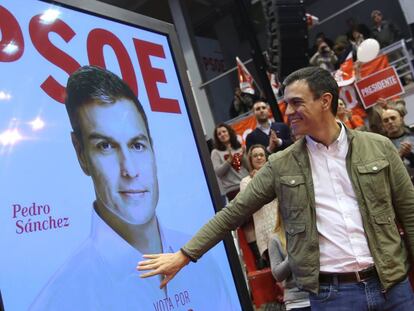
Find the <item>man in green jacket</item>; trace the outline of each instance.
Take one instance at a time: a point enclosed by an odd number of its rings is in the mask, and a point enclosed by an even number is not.
[[[173,254],[145,255],[146,260],[139,263],[138,270],[151,270],[141,276],[165,275],[160,286],[165,286],[190,260],[195,261],[222,239],[227,232],[235,228],[259,208],[277,197],[287,236],[287,248],[292,275],[298,286],[310,293],[312,310],[414,310],[414,298],[407,276],[409,266],[408,254],[413,255],[414,245],[414,189],[403,164],[395,148],[389,139],[375,134],[349,130],[335,119],[338,99],[338,86],[330,74],[321,68],[311,67],[297,70],[284,80],[284,99],[287,104],[287,113],[293,134],[306,136],[287,149],[271,156],[268,163],[258,172],[248,187],[214,217],[178,252]],[[396,223],[403,225],[406,235],[405,243],[401,239]]]

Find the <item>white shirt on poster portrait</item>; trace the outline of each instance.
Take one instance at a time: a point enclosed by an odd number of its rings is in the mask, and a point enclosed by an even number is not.
[[[160,279],[156,277],[142,280],[136,270],[136,262],[142,259],[142,254],[125,241],[102,220],[93,209],[91,234],[70,259],[53,275],[29,309],[33,311],[114,310],[152,310],[156,311],[173,310],[235,310],[230,301],[228,294],[216,263],[208,256],[203,257],[197,265],[189,264],[184,271],[168,284],[166,290],[159,289]],[[159,224],[163,248],[163,252],[175,252],[189,239],[184,234],[164,228]]]

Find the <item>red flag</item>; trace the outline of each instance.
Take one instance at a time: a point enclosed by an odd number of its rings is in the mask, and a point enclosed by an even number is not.
[[[313,27],[314,26],[319,24],[319,18],[315,16],[308,13],[305,14],[306,18],[306,21],[308,28],[309,29]]]
[[[354,65],[352,57],[352,52],[350,52],[345,61],[341,64],[339,69],[333,73],[334,77],[337,82],[339,87],[346,86],[352,84],[355,80],[355,74]]]
[[[390,66],[389,63],[388,58],[385,54],[380,54],[374,59],[369,62],[361,64],[360,74],[361,78],[363,78],[367,76],[377,72]]]
[[[274,94],[277,99],[279,98],[278,95],[279,90],[280,86],[280,84],[277,79],[275,74],[267,72],[267,75],[269,80]]]
[[[240,88],[243,93],[248,93],[253,95],[255,92],[253,85],[254,80],[252,76],[244,65],[240,60],[238,57],[236,57],[238,73],[239,83]]]

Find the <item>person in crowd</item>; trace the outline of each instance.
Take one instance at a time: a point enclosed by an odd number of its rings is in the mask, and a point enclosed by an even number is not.
[[[361,30],[359,25],[355,26],[351,29],[351,36],[350,40],[356,55],[356,51],[357,49],[364,40],[367,39],[364,34]]]
[[[338,107],[336,116],[338,120],[339,120],[347,126],[347,128],[359,130],[364,130],[365,128],[365,123],[363,119],[359,115],[353,114],[352,115],[352,111],[348,110],[345,103],[342,99],[338,98]]]
[[[277,152],[284,149],[292,144],[292,140],[290,130],[288,126],[282,122],[271,122],[269,118],[270,113],[270,109],[269,104],[262,100],[257,100],[253,106],[253,112],[256,119],[257,125],[256,129],[254,130],[246,136],[246,144],[247,150],[250,150],[251,146],[256,144],[260,144],[266,147],[266,150],[269,154]]]
[[[269,240],[269,246],[268,244],[270,262],[272,274],[277,282],[283,282],[284,292],[284,302],[286,310],[303,311],[309,311],[311,310],[310,306],[309,295],[306,291],[300,290],[297,286],[292,276],[292,273],[289,264],[288,257],[286,251],[286,235],[280,214],[278,215],[274,231]]]
[[[348,55],[352,52],[354,62],[357,58],[356,51],[358,41],[358,45],[365,39],[371,36],[369,28],[365,24],[361,23],[357,23],[354,18],[347,18],[346,22],[348,30],[345,34],[340,34],[335,40],[335,44],[333,49],[338,58],[338,67],[347,59]]]
[[[373,10],[371,13],[371,18],[373,23],[372,32],[372,36],[379,42],[381,49],[401,39],[401,32],[398,26],[390,21],[385,20],[381,11],[377,10]]]
[[[372,35],[370,29],[367,25],[363,23],[359,23],[355,18],[351,17],[346,20],[346,24],[348,29],[346,33],[346,35],[349,41],[354,41],[355,39],[354,31],[356,30],[365,38],[370,38]]]
[[[384,310],[403,311],[414,310],[414,296],[407,278],[409,266],[408,256],[414,257],[414,189],[403,163],[391,141],[387,138],[376,134],[348,129],[335,119],[338,101],[338,85],[329,72],[318,67],[307,67],[293,72],[283,81],[284,99],[288,105],[286,110],[294,135],[306,135],[290,147],[271,156],[242,193],[216,214],[180,251],[170,254],[144,254],[145,260],[138,263],[137,270],[149,270],[140,277],[164,276],[160,286],[165,286],[178,272],[191,261],[196,261],[213,246],[221,240],[229,230],[233,229],[264,205],[277,198],[287,238],[287,255],[293,278],[298,288],[310,292],[311,310]],[[396,225],[396,218],[406,232],[406,246],[402,240]]]
[[[414,180],[414,137],[414,133],[407,127],[405,125],[403,116],[399,110],[394,108],[385,108],[382,113],[382,121],[386,136],[390,139],[398,150],[400,156],[403,160],[408,172],[413,180]]]
[[[376,105],[367,109],[369,131],[382,135],[385,135],[385,131],[383,127],[382,120],[382,114],[383,110],[387,107],[389,101],[383,98],[379,98],[377,101]]]
[[[269,237],[275,226],[278,207],[277,199],[276,199],[271,202],[263,206],[263,207],[253,214],[253,218],[254,230],[258,252],[254,252],[257,256],[256,261],[264,260],[268,265],[269,261],[268,250],[268,245]],[[244,178],[242,180],[240,184],[240,191],[244,191],[254,176],[264,165],[267,161],[267,154],[264,145],[255,144],[249,149],[248,158],[252,170],[250,174]],[[253,249],[257,248],[253,243],[252,248]]]
[[[310,51],[310,55],[311,55],[315,54],[318,50],[319,45],[323,42],[324,42],[332,49],[334,45],[334,42],[326,36],[324,32],[320,32],[316,34],[315,38],[315,42],[311,50]]]
[[[384,19],[381,11],[377,10],[373,10],[371,14],[371,18],[373,23],[372,32],[374,38],[379,42],[381,48],[388,46],[396,42],[402,38],[401,32],[398,26],[394,23],[388,20]],[[387,55],[390,62],[394,62],[403,57],[402,51],[397,50]],[[410,73],[408,73],[401,77],[401,82],[405,85],[412,82],[413,78]],[[407,65],[407,61],[401,60],[394,64],[395,67],[399,67]]]
[[[232,200],[236,196],[240,189],[240,183],[242,179],[249,174],[249,165],[241,144],[238,140],[235,131],[228,125],[224,123],[219,123],[214,130],[214,143],[215,147],[211,153],[211,158],[215,172],[222,189],[228,200]]]
[[[254,100],[254,96],[250,94],[246,93],[243,93],[239,87],[236,87],[235,90],[233,99],[232,104],[231,104],[229,113],[231,118],[234,118],[251,110],[253,105]]]
[[[338,59],[336,67],[336,69],[338,69],[342,63],[346,60],[346,58],[352,50],[352,48],[349,42],[347,41],[345,42],[340,39],[341,40],[336,41],[335,46],[334,44],[333,50]]]
[[[210,256],[195,270],[188,270],[166,289],[159,289],[157,278],[140,281],[134,276],[134,268],[137,257],[149,252],[174,252],[189,238],[186,234],[173,230],[159,223],[156,211],[159,199],[159,187],[154,146],[146,114],[139,100],[127,84],[119,77],[106,69],[95,66],[85,66],[80,68],[69,77],[66,89],[65,105],[73,131],[69,134],[82,172],[92,180],[96,198],[89,208],[91,212],[91,228],[89,236],[53,275],[36,298],[28,310],[35,311],[104,310],[153,310],[163,300],[185,292],[191,303],[186,304],[186,309],[201,309],[205,304],[205,290],[217,289],[213,309],[232,308],[226,289],[216,263]],[[199,280],[206,272],[212,276],[201,287]],[[73,207],[87,209],[87,205]]]
[[[404,117],[407,113],[405,102],[402,98],[393,99],[389,99],[379,98],[377,101],[376,105],[367,109],[368,121],[370,131],[376,133],[386,136],[386,132],[383,126],[382,118],[382,114],[384,109],[391,108],[399,111],[401,116]]]
[[[311,66],[318,66],[330,72],[336,71],[335,70],[338,59],[334,52],[328,45],[326,42],[323,41],[319,43],[319,44],[317,52],[312,56],[309,62]]]

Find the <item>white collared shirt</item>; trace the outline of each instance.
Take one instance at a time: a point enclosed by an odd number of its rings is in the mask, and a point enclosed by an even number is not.
[[[257,125],[258,130],[259,129],[268,136],[270,135],[271,127],[272,122],[269,119],[268,122],[268,127],[266,127],[262,126],[259,122]]]
[[[349,147],[345,127],[341,124],[340,136],[332,144],[327,147],[315,141],[310,137],[306,135],[307,147],[310,160],[315,195],[317,227],[319,235],[320,259],[320,272],[343,272],[360,271],[374,264],[368,245],[363,226],[362,219],[354,190],[346,168],[346,157]]]

